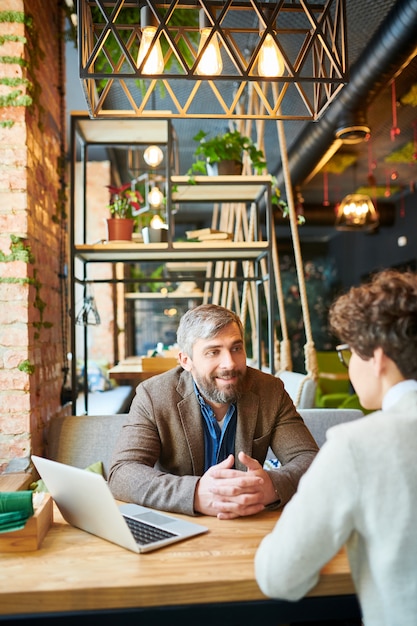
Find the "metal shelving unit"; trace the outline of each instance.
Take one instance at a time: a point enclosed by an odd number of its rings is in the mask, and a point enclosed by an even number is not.
[[[236,262],[241,269],[233,279],[216,275],[212,280],[216,282],[223,280],[241,283],[255,282],[258,307],[257,314],[258,364],[260,368],[263,336],[267,338],[270,369],[274,372],[274,326],[272,248],[271,240],[272,236],[271,176],[236,176],[196,177],[192,185],[187,176],[174,176],[167,171],[168,186],[166,211],[168,226],[167,242],[149,244],[129,242],[88,243],[86,228],[86,166],[89,146],[109,146],[138,143],[147,144],[165,142],[169,156],[172,145],[169,120],[113,120],[91,120],[84,114],[74,114],[72,118],[71,211],[71,283],[72,381],[76,380],[77,345],[75,335],[75,285],[87,286],[87,265],[94,263],[130,263],[149,262],[186,264],[192,261],[212,263],[223,262]],[[178,211],[183,203],[195,204],[197,212],[199,203],[243,203],[254,216],[251,240],[227,240],[194,242],[174,241],[175,228],[173,206]],[[74,190],[79,183],[76,179],[76,164],[78,157],[83,165],[83,206],[81,217],[83,223],[81,240],[76,242]],[[88,413],[88,392],[87,369],[88,352],[87,331],[85,327],[84,332],[84,372],[85,412]],[[264,302],[268,303],[266,328],[262,328],[262,314]],[[250,275],[244,271],[244,266],[250,262],[253,271]],[[73,409],[76,413],[76,390],[73,390]],[[77,147],[77,140],[81,146],[81,154]],[[168,170],[171,158],[166,158]],[[125,282],[122,277],[115,282]]]

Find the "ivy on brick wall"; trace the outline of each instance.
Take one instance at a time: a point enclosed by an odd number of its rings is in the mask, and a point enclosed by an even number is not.
[[[34,258],[30,246],[26,243],[24,239],[15,235],[10,235],[11,242],[10,249],[10,253],[7,255],[0,250],[0,262],[22,261],[26,263],[34,263]],[[5,280],[0,277],[0,283]]]
[[[28,60],[15,56],[0,55],[0,63],[5,64],[18,65],[21,67],[26,68],[31,75],[31,81],[27,78],[13,77],[0,77],[0,84],[11,88],[10,92],[0,96],[0,108],[15,107],[21,106],[30,107],[36,105],[39,113],[43,113],[43,108],[39,103],[40,86],[36,78],[35,72],[30,71],[39,68],[40,62],[44,55],[37,41],[37,34],[33,27],[33,21],[32,17],[16,11],[0,11],[0,23],[7,23],[24,24],[30,33],[30,40],[23,36],[12,34],[8,34],[0,36],[0,48],[7,42],[19,42],[26,45],[26,49],[29,56]],[[4,120],[0,122],[0,126],[5,127],[11,127],[15,123],[11,120]]]
[[[34,268],[33,277],[0,277],[0,283],[7,284],[22,284],[32,285],[35,289],[34,307],[39,310],[39,322],[32,322],[35,329],[35,339],[39,339],[41,328],[51,328],[53,324],[44,320],[44,311],[46,304],[42,299],[40,295],[42,284],[38,279],[37,270]],[[35,260],[30,247],[22,238],[15,235],[11,235],[10,253],[6,254],[0,250],[0,262],[7,262],[20,261],[30,264],[34,264]],[[25,360],[24,365],[20,364],[18,368],[27,373],[33,373],[35,367]]]
[[[18,11],[0,11],[0,23],[24,25],[27,37],[21,34],[11,33],[0,35],[0,65],[20,66],[25,77],[17,77],[5,76],[0,77],[0,85],[9,88],[8,92],[3,88],[0,97],[0,109],[9,109],[13,107],[28,107],[37,120],[38,127],[43,130],[44,109],[40,102],[41,87],[36,75],[45,56],[39,41],[39,37],[32,16]],[[38,271],[35,266],[31,277],[0,277],[0,283],[23,284],[32,286],[35,291],[33,305],[39,312],[38,321],[33,322],[34,338],[39,339],[41,330],[53,327],[52,323],[44,320],[46,303],[41,296],[42,284],[39,279]],[[57,169],[59,180],[58,195],[55,209],[55,214],[51,216],[53,222],[60,225],[63,233],[65,233],[66,209],[67,200],[66,195],[65,170],[65,106],[62,106],[62,123],[61,152],[57,165]],[[35,261],[30,246],[24,238],[14,235],[10,235],[10,253],[6,254],[0,250],[0,262],[8,262],[19,261],[34,265]],[[24,46],[24,57],[1,54],[3,45],[11,42],[16,42]],[[34,366],[27,361],[20,363],[19,369],[29,374],[34,373]],[[7,119],[7,110],[0,124],[2,128],[11,128],[15,122],[11,119]],[[65,4],[64,0],[59,1],[61,9]],[[21,26],[15,31],[22,32]],[[10,71],[1,73],[11,75]],[[66,357],[66,350],[64,350],[64,362]],[[61,59],[60,72],[63,68]],[[64,244],[60,246],[64,251]],[[58,32],[57,37],[61,36]]]

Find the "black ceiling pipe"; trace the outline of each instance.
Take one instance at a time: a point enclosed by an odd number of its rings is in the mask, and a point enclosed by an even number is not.
[[[335,132],[345,111],[363,110],[373,101],[383,86],[390,81],[402,66],[406,64],[415,51],[417,38],[417,0],[399,0],[392,9],[383,23],[371,40],[365,51],[351,69],[349,82],[342,90],[336,100],[332,103],[319,121],[309,123],[296,142],[291,147],[288,153],[288,161],[292,185],[301,185],[314,169],[317,163],[324,155],[335,139]],[[280,167],[276,174],[279,187],[284,187],[284,174]]]

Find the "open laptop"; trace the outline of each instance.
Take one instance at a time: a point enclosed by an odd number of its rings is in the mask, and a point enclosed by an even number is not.
[[[207,532],[208,528],[196,523],[185,521],[149,508],[134,504],[124,504],[119,507],[113,497],[105,479],[101,475],[44,458],[32,455],[33,462],[62,515],[69,524],[138,553],[148,552],[185,539]]]

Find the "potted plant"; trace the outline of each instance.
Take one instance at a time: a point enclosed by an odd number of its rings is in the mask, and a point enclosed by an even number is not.
[[[140,208],[140,204],[143,200],[142,194],[137,190],[132,188],[130,183],[126,183],[118,187],[111,185],[107,186],[110,193],[110,202],[108,206],[111,217],[107,219],[108,236],[108,240],[131,240],[134,226],[134,215]]]
[[[195,174],[207,175],[238,174],[242,174],[242,162],[244,151],[248,154],[255,173],[259,175],[265,173],[267,169],[267,164],[263,151],[258,149],[252,139],[243,135],[237,130],[224,133],[207,140],[208,133],[201,130],[193,139],[199,143],[194,153],[196,160],[188,171],[189,182],[194,183]],[[276,176],[271,176],[272,190],[271,202],[279,207],[285,217],[289,216],[287,202],[281,199],[281,194],[277,185]],[[304,218],[300,215],[297,220],[300,224],[304,222]],[[213,165],[218,167],[213,169]]]
[[[253,168],[256,174],[261,174],[265,172],[266,168],[266,161],[263,151],[258,149],[252,139],[241,134],[238,130],[230,131],[220,135],[207,139],[208,132],[201,130],[193,139],[199,143],[194,153],[196,159],[187,174],[192,178],[196,174],[209,175],[224,174],[228,173],[237,174],[241,174],[242,168],[243,156],[245,152],[248,154]]]

